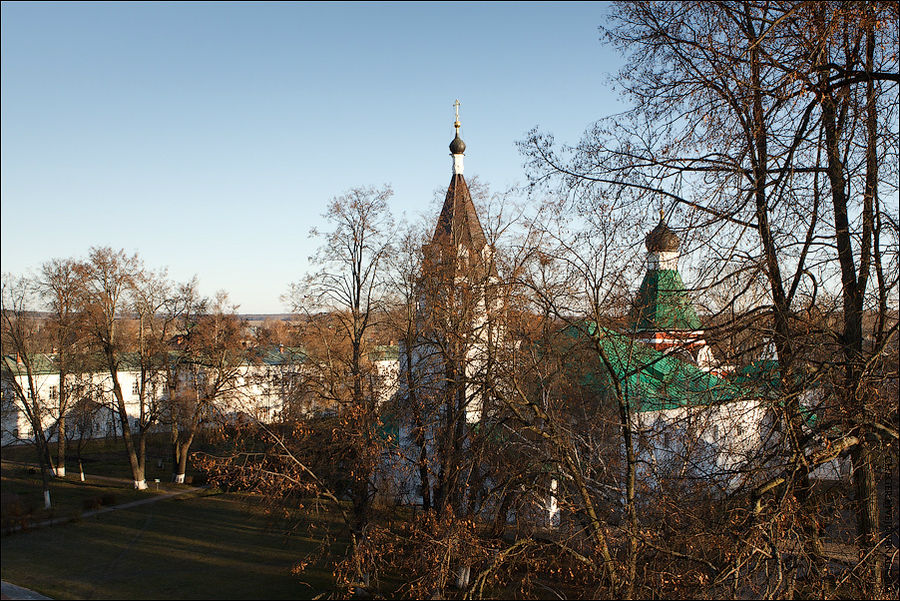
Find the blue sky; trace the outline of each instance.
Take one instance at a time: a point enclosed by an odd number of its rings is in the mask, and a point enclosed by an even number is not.
[[[25,274],[53,257],[82,257],[91,246],[109,246],[139,253],[150,267],[166,267],[178,281],[198,275],[204,294],[225,288],[243,312],[282,312],[281,294],[304,274],[316,244],[309,236],[330,198],[356,186],[390,184],[394,187],[393,213],[412,217],[434,211],[434,191],[448,185],[454,99],[460,98],[467,177],[477,175],[497,191],[525,179],[515,142],[535,125],[573,143],[590,122],[623,109],[609,85],[621,59],[600,43],[597,29],[611,9],[604,3],[286,4],[198,3],[71,3],[2,3],[2,271]]]

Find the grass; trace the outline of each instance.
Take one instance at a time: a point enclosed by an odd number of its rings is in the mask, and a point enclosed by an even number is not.
[[[36,469],[16,465],[4,464],[0,473],[0,489],[3,493],[2,520],[4,531],[7,526],[20,524],[9,515],[10,506],[6,501],[14,494],[20,509],[24,509],[31,524],[61,517],[75,518],[83,512],[102,505],[119,504],[145,498],[158,492],[154,489],[150,491],[137,491],[127,482],[117,483],[88,477],[84,483],[80,482],[76,476],[71,475],[65,480],[52,478],[50,482],[51,502],[51,510],[44,509],[44,504],[40,471]],[[160,488],[159,494],[167,491]]]
[[[199,494],[168,499],[134,508],[115,511],[63,525],[5,536],[2,540],[2,579],[56,598],[130,599],[147,598],[185,598],[276,599],[309,598],[328,589],[332,576],[327,569],[311,567],[300,577],[291,574],[294,565],[319,549],[318,543],[311,538],[296,534],[287,538],[241,495],[205,491]]]
[[[35,462],[33,447],[4,448],[0,487],[3,493],[3,521],[5,526],[21,523],[10,518],[10,499],[28,511],[31,524],[54,518],[73,518],[69,523],[5,534],[2,539],[2,579],[55,598],[129,599],[150,598],[202,598],[267,599],[310,598],[333,587],[332,571],[314,558],[302,576],[292,575],[292,567],[321,551],[320,540],[338,535],[329,511],[297,511],[301,524],[289,538],[255,503],[253,496],[209,490],[88,517],[81,516],[102,498],[117,505],[174,490],[184,490],[186,486],[170,484],[171,464],[158,468],[155,455],[165,451],[164,444],[148,453],[147,478],[151,491],[134,491],[121,441],[91,441],[83,453],[87,482],[80,482],[72,453],[67,479],[51,479],[52,510],[44,511],[40,470],[11,461]],[[91,477],[92,475],[121,478],[121,482]],[[161,480],[159,491],[154,490],[154,477]]]
[[[85,473],[120,478],[132,478],[131,470],[125,453],[124,444],[121,439],[94,439],[85,442],[82,452],[82,462]],[[171,449],[164,434],[151,434],[148,438],[145,479],[152,484],[155,478],[163,482],[172,481]],[[15,461],[37,464],[37,458],[34,446],[30,445],[9,446],[3,449],[3,459],[7,461]],[[67,449],[66,464],[68,475],[78,475],[78,466],[74,443],[70,443]],[[197,476],[196,472],[188,461],[187,476]],[[198,450],[208,447],[199,441],[190,450]],[[51,457],[56,458],[56,443],[50,443]]]

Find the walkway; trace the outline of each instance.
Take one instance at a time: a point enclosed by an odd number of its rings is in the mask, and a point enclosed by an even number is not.
[[[43,600],[52,599],[52,598],[44,596],[34,591],[20,587],[4,581],[0,585],[0,599],[5,600]]]

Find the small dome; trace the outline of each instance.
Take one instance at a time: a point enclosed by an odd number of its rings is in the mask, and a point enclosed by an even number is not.
[[[460,138],[457,130],[456,136],[450,144],[449,147],[451,154],[464,154],[466,146],[462,139]]]
[[[659,224],[645,237],[645,244],[649,252],[676,252],[680,246],[680,239],[665,223],[661,218]]]

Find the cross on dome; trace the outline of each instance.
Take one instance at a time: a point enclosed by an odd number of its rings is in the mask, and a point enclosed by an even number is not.
[[[455,120],[454,124],[455,130],[455,137],[451,142],[449,147],[452,155],[462,155],[465,153],[466,145],[460,137],[459,134],[459,130],[461,126],[459,119],[459,109],[460,103],[458,99],[456,99],[453,105],[455,109]],[[455,169],[454,172],[462,173],[462,164],[460,160],[457,170],[455,165]]]

